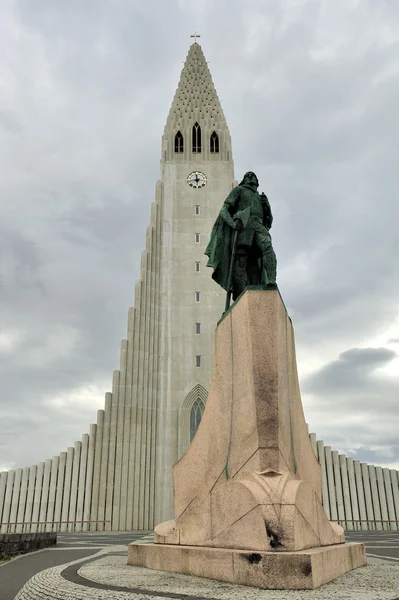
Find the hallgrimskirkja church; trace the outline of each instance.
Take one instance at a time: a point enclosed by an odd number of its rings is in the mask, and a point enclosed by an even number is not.
[[[161,145],[160,178],[156,185],[145,249],[142,253],[140,279],[135,283],[134,306],[128,309],[127,337],[121,343],[119,368],[113,372],[112,391],[105,394],[105,407],[97,412],[97,420],[74,446],[38,464],[0,473],[0,532],[139,530],[152,530],[157,523],[173,518],[172,465],[184,454],[195,434],[206,404],[211,375],[215,329],[224,308],[225,293],[212,279],[204,253],[215,220],[224,200],[236,184],[230,133],[203,51],[195,39],[189,50],[165,126]],[[348,529],[396,529],[399,516],[399,472],[362,463],[338,453],[311,434],[312,447],[322,467],[322,501],[329,519],[338,521]]]

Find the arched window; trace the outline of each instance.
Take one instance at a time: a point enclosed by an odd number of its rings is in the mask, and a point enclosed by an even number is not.
[[[199,426],[204,410],[205,406],[203,401],[198,397],[193,404],[190,413],[190,443],[191,443]]]
[[[201,129],[198,123],[199,122],[196,122],[193,127],[192,132],[192,149],[193,153],[200,153],[201,151]]]
[[[214,130],[213,132],[210,139],[210,152],[213,153],[219,153],[219,139],[218,135]]]
[[[183,153],[183,137],[180,131],[179,130],[175,136],[175,153]]]

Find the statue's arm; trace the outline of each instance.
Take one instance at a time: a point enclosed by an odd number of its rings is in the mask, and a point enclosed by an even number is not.
[[[231,214],[231,209],[235,207],[237,201],[239,196],[240,190],[236,186],[230,193],[226,199],[220,211],[220,216],[231,228],[235,229],[235,222]]]
[[[265,220],[265,224],[268,229],[270,229],[272,225],[273,221],[273,217],[271,209],[270,203],[266,195],[262,192],[261,197],[264,209]]]

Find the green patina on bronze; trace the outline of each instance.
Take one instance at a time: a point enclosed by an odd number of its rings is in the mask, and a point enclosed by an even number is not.
[[[269,231],[273,220],[270,204],[265,194],[259,194],[257,190],[259,185],[257,177],[253,172],[247,172],[239,185],[231,191],[224,203],[213,227],[210,240],[205,252],[209,259],[207,265],[214,269],[212,277],[227,293],[226,310],[229,308],[231,294],[234,301],[248,286],[259,285],[267,285],[269,289],[276,288],[276,274],[277,262]]]

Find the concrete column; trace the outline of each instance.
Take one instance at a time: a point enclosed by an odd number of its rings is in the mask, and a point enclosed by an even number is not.
[[[81,447],[80,466],[78,478],[77,494],[76,517],[76,522],[77,520],[75,531],[82,531],[83,525],[84,500],[85,492],[86,481],[87,459],[89,438],[89,434],[83,434],[82,438]]]
[[[161,233],[161,204],[162,184],[158,181],[156,189],[156,198],[154,218],[155,222],[155,235],[156,249],[154,253],[155,259],[154,269],[155,273],[155,297],[154,301],[155,307],[153,322],[153,349],[151,352],[153,362],[152,385],[151,408],[151,438],[150,451],[151,449],[149,476],[149,515],[148,528],[153,529],[155,525],[155,487],[156,483],[155,479],[156,463],[157,433],[158,384],[159,352],[160,310],[160,280],[161,276],[160,267],[160,257],[162,244]]]
[[[54,515],[54,531],[61,531],[61,525],[62,513],[64,490],[65,475],[67,456],[67,452],[61,452],[59,459],[58,472],[56,488],[56,495]]]
[[[383,530],[388,530],[389,528],[388,519],[389,521],[388,514],[387,503],[383,475],[381,467],[376,467],[376,473],[378,494],[380,502],[381,513],[381,517],[383,521]]]
[[[10,523],[15,523],[17,520],[17,516],[19,501],[20,492],[23,470],[18,468],[15,472],[13,491],[11,503],[10,518],[9,516]],[[16,532],[16,525],[13,525],[9,531],[10,533]]]
[[[149,268],[150,258],[148,252],[143,252],[143,256],[141,277],[144,285],[144,298],[145,312],[143,315],[143,326],[142,330],[143,340],[141,360],[141,367],[139,373],[139,385],[142,389],[141,400],[141,412],[140,461],[140,465],[145,465],[145,469],[141,468],[139,474],[138,497],[138,508],[139,512],[138,516],[140,529],[144,529],[144,513],[145,491],[145,473],[148,467],[147,462],[147,420],[148,416],[147,403],[147,384],[148,362],[148,342],[150,322],[150,311],[151,309],[149,300],[150,292],[150,279]],[[148,244],[148,229],[147,231],[147,246]]]
[[[74,448],[70,446],[67,450],[67,454],[65,472],[64,484],[62,500],[61,519],[61,526],[60,531],[64,532],[68,530],[69,505],[70,501],[71,482],[73,465],[74,453]]]
[[[348,480],[346,461],[345,455],[339,455],[339,459],[341,475],[342,487],[345,512],[346,529],[353,530],[352,514],[350,496]]]
[[[12,497],[13,489],[15,474],[15,470],[9,470],[8,473],[4,498],[2,518],[2,522],[4,523],[1,527],[1,533],[6,533],[9,531],[9,527],[8,523],[10,522],[9,516],[10,516]]]
[[[44,469],[44,462],[40,462],[37,467],[36,478],[33,507],[32,516],[32,523],[37,523],[39,520],[40,504],[41,500],[42,488]],[[32,524],[31,532],[35,532],[39,531],[39,526],[36,524]]]
[[[147,463],[149,467],[146,472],[146,491],[144,528],[149,529],[153,527],[154,517],[154,506],[155,492],[154,487],[156,435],[156,419],[154,413],[156,409],[154,402],[158,396],[157,392],[158,380],[157,376],[158,372],[157,356],[158,344],[158,339],[157,332],[159,325],[159,264],[160,242],[158,231],[160,207],[154,202],[152,214],[152,223],[153,227],[152,234],[151,267],[151,311],[150,315],[151,333],[149,351],[150,362],[147,406],[149,427],[148,425],[147,449],[148,455]]]
[[[7,471],[2,471],[0,474],[0,522],[2,522],[3,509],[4,505],[6,489],[6,485],[8,473]]]
[[[25,524],[23,528],[23,532],[32,532],[31,526],[34,496],[37,468],[36,464],[30,467],[29,474],[27,496],[26,507],[24,519]]]
[[[53,531],[53,526],[55,506],[55,502],[57,486],[57,478],[59,462],[59,457],[56,456],[51,459],[51,468],[49,488],[49,493],[47,509],[46,520],[47,522],[46,531]]]
[[[74,448],[74,457],[72,466],[71,483],[70,499],[68,515],[68,531],[74,531],[75,527],[77,504],[77,494],[79,478],[80,466],[80,461],[82,444],[80,441],[76,441]]]
[[[333,468],[331,452],[331,447],[326,445],[324,449],[326,464],[326,472],[328,489],[330,505],[330,518],[333,522],[338,520],[337,506],[335,488],[335,484],[333,472]]]
[[[381,521],[382,517],[381,516],[380,504],[379,500],[376,475],[376,470],[374,465],[368,465],[370,483],[371,493],[376,530],[381,530],[383,529]]]
[[[140,478],[142,461],[141,456],[143,429],[143,398],[142,385],[143,373],[142,375],[145,338],[146,307],[146,286],[143,277],[144,259],[145,257],[142,253],[142,262],[141,266],[142,274],[139,288],[140,292],[140,309],[137,314],[138,318],[139,342],[136,351],[138,355],[137,376],[136,387],[137,385],[136,408],[135,415],[136,421],[135,440],[135,466],[134,475],[133,502],[134,528],[142,529],[143,525],[140,519]]]
[[[22,523],[24,522],[25,513],[27,497],[28,484],[30,468],[27,467],[23,469],[23,471],[20,492],[18,505],[17,516],[16,520],[18,524],[16,527],[16,533],[20,533],[23,531],[23,527]]]
[[[125,410],[123,436],[122,463],[121,482],[121,507],[119,519],[119,529],[123,531],[131,528],[131,524],[127,525],[127,519],[129,498],[128,494],[129,468],[129,457],[131,442],[132,403],[132,388],[134,345],[134,322],[135,314],[134,309],[130,307],[128,313],[127,350],[126,380],[125,387]]]
[[[48,525],[46,522],[49,495],[50,487],[50,480],[52,461],[51,459],[47,459],[44,464],[44,470],[42,488],[42,493],[40,505],[39,518],[40,525],[39,526],[39,531],[44,531],[48,530]]]
[[[113,510],[114,479],[115,473],[115,462],[117,435],[118,402],[119,394],[119,382],[120,374],[119,370],[114,370],[113,374],[112,395],[111,418],[109,442],[108,464],[107,477],[107,484],[105,512],[105,530],[110,531],[112,526]]]
[[[357,494],[359,509],[360,521],[361,519],[360,528],[362,530],[367,530],[367,517],[364,492],[362,476],[361,468],[359,460],[354,460],[354,469],[355,479]]]
[[[347,456],[346,462],[348,477],[350,496],[351,505],[352,513],[352,517],[354,521],[353,525],[355,530],[361,529],[359,519],[360,521],[359,508],[357,494],[355,476],[354,472],[353,459],[348,457]]]
[[[105,398],[105,410],[103,430],[102,449],[102,455],[100,475],[99,501],[98,504],[98,520],[103,522],[106,517],[105,511],[108,480],[107,481],[108,471],[109,451],[110,437],[110,432],[112,405],[114,400],[111,393],[107,392]],[[97,523],[97,530],[105,530],[105,523]]]
[[[83,526],[83,531],[89,531],[89,525],[88,521],[91,520],[92,491],[93,489],[93,477],[95,457],[96,438],[97,428],[97,424],[91,424],[90,427],[87,462],[85,492],[84,500],[83,517],[84,521]]]
[[[121,340],[120,355],[120,368],[117,417],[116,430],[114,485],[113,507],[112,514],[112,522],[111,526],[112,530],[119,530],[119,523],[120,511],[124,512],[124,507],[121,507],[121,502],[122,496],[121,492],[122,466],[123,442],[125,413],[126,379],[128,344],[127,339]],[[127,416],[130,417],[129,413]]]
[[[328,490],[327,486],[326,465],[324,449],[324,442],[319,440],[317,443],[319,461],[321,465],[322,485],[322,496],[323,506],[326,512],[328,519],[332,518],[331,517],[330,511]]]
[[[140,314],[141,292],[141,283],[138,279],[135,284],[134,307],[135,322],[133,337],[132,380],[132,401],[130,431],[129,466],[127,516],[127,528],[134,529],[136,528],[138,510],[136,510],[135,499],[135,493],[137,466],[136,442],[138,418],[138,399],[139,395],[138,384],[139,349],[140,339]]]
[[[147,246],[149,253],[147,260],[147,296],[148,312],[146,326],[144,373],[144,392],[143,405],[145,408],[145,423],[142,456],[145,456],[145,461],[146,467],[141,473],[141,482],[143,515],[142,519],[144,531],[149,529],[149,509],[151,493],[150,492],[150,468],[152,457],[151,447],[152,445],[152,434],[151,411],[153,392],[153,359],[154,325],[155,317],[154,313],[155,307],[154,303],[156,239],[154,229],[151,225],[147,232]],[[154,217],[154,204],[152,207],[152,221]]]
[[[370,476],[369,468],[367,463],[361,463],[361,468],[362,474],[365,499],[367,518],[368,521],[367,526],[368,530],[375,530],[376,527],[375,520],[373,504],[371,489]]]
[[[337,501],[337,506],[338,518],[342,526],[344,526],[345,517],[345,513],[343,497],[342,483],[338,452],[336,451],[332,451],[332,456],[334,476],[336,497]]]
[[[90,531],[97,531],[97,523],[93,522],[98,520],[99,497],[100,485],[100,477],[102,462],[102,448],[103,442],[104,420],[105,411],[100,409],[97,413],[97,422],[95,446],[94,457],[93,478],[92,497],[91,501],[90,518],[91,522],[89,527]],[[106,398],[104,402],[107,402]]]
[[[390,522],[388,525],[388,529],[392,530],[397,531],[396,517],[395,512],[393,494],[389,469],[387,468],[382,469],[385,490],[387,503],[388,515]]]
[[[314,433],[310,433],[309,437],[310,437],[311,444],[314,452],[317,458],[317,441],[316,434]]]
[[[86,476],[85,495],[83,509],[83,531],[89,531],[91,525],[88,521],[94,520],[92,516],[92,509],[93,487],[94,483],[93,479],[97,436],[97,425],[93,423],[90,425],[89,442],[89,447],[87,453],[87,463]]]
[[[399,483],[398,472],[394,469],[390,470],[390,475],[392,487],[394,505],[396,517],[396,521],[397,527],[399,524]]]

